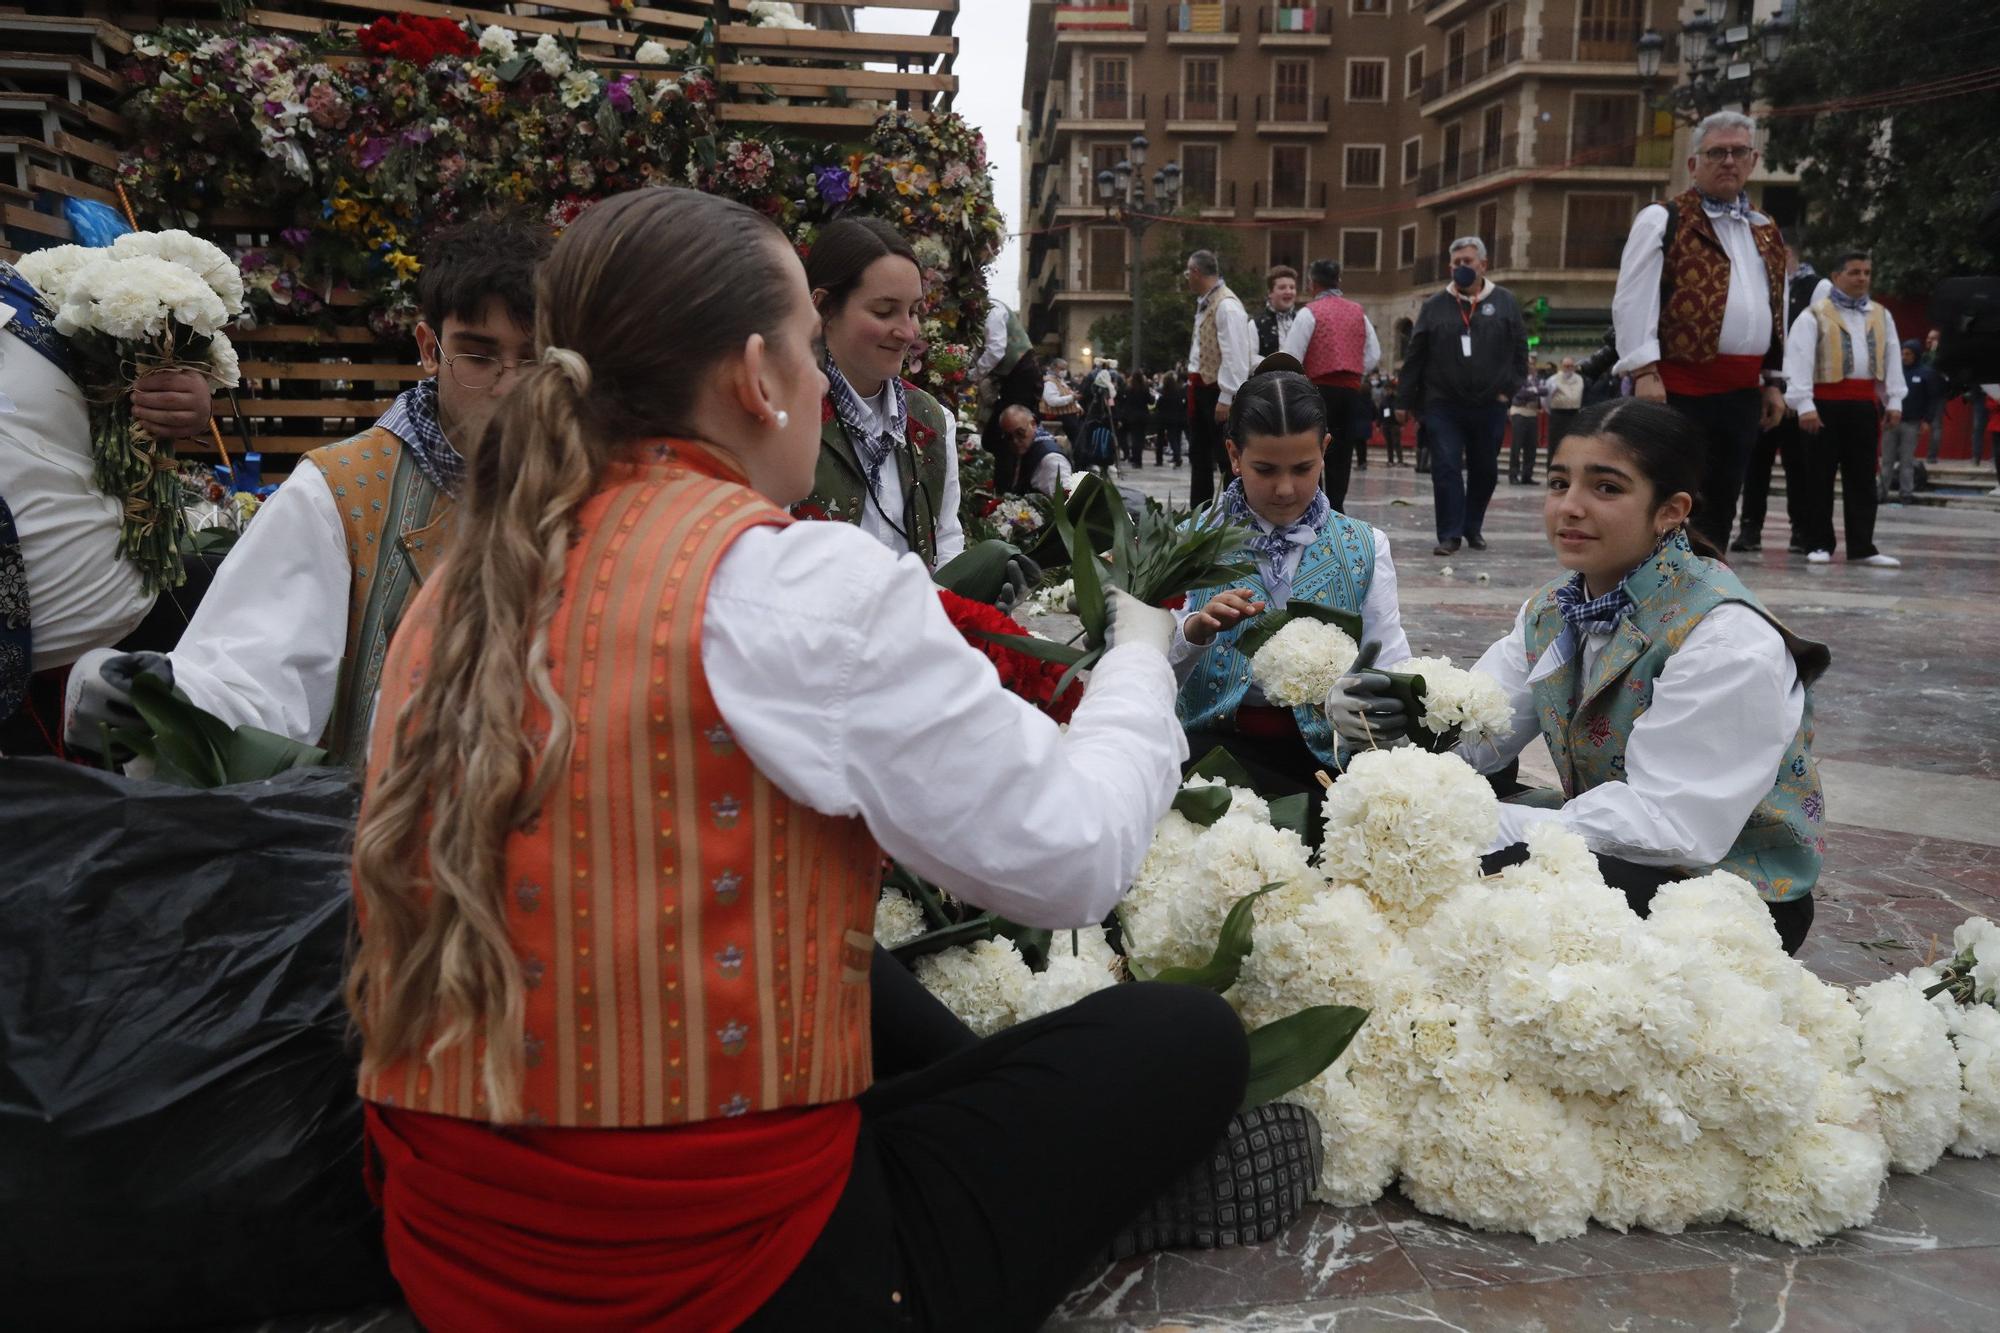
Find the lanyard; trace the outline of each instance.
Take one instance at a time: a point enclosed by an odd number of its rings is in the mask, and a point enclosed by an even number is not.
[[[1473,312],[1477,301],[1469,302],[1454,293],[1454,298],[1463,323],[1466,334],[1470,336]]]

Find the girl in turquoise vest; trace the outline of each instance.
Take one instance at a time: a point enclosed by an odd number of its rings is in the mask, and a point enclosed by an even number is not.
[[[1324,399],[1290,356],[1269,357],[1235,395],[1226,444],[1234,478],[1200,522],[1236,522],[1251,529],[1257,573],[1231,585],[1189,592],[1170,656],[1181,683],[1177,707],[1195,759],[1217,744],[1229,749],[1268,789],[1321,795],[1315,772],[1337,772],[1349,751],[1322,708],[1311,705],[1288,709],[1269,705],[1251,680],[1248,660],[1233,647],[1243,622],[1268,607],[1282,608],[1295,599],[1357,613],[1380,665],[1391,666],[1411,656],[1396,596],[1396,574],[1385,534],[1332,508],[1320,484],[1328,437]]]
[[[1527,599],[1511,632],[1487,651],[1475,669],[1498,681],[1514,704],[1514,728],[1499,742],[1461,749],[1462,756],[1486,773],[1506,767],[1539,734],[1546,742],[1563,788],[1502,804],[1498,848],[1517,858],[1528,825],[1552,817],[1583,837],[1642,916],[1659,884],[1721,869],[1743,877],[1767,900],[1785,948],[1795,953],[1807,935],[1824,846],[1824,799],[1812,754],[1811,685],[1829,662],[1828,650],[1791,634],[1685,525],[1700,481],[1703,439],[1688,418],[1665,406],[1626,398],[1584,410],[1556,450],[1549,472],[1544,514],[1547,535],[1566,574]]]

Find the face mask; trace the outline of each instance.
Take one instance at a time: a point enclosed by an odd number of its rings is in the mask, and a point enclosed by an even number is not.
[[[1472,266],[1461,264],[1453,268],[1453,277],[1455,285],[1462,290],[1471,290],[1478,280],[1478,274]]]

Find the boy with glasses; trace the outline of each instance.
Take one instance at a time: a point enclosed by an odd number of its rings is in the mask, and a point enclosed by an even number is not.
[[[1786,250],[1778,226],[1751,206],[1745,188],[1759,158],[1753,143],[1755,122],[1737,112],[1717,112],[1696,126],[1688,165],[1694,185],[1676,198],[1641,209],[1625,245],[1612,307],[1617,343],[1622,354],[1613,373],[1632,376],[1636,397],[1669,404],[1699,424],[1706,442],[1702,487],[1690,524],[1719,552],[1727,547],[1748,465],[1760,431],[1775,427],[1783,417]]]
[[[252,725],[330,749],[334,760],[360,766],[385,652],[407,600],[437,566],[448,549],[453,506],[463,490],[466,463],[519,368],[534,359],[534,271],[551,243],[546,229],[515,223],[469,223],[443,236],[424,258],[416,344],[425,379],[402,393],[369,430],[310,452],[255,518],[218,572],[212,588],[171,655],[124,655],[99,664],[73,687],[68,729],[72,743],[88,747],[129,708],[129,683],[138,671],[164,673],[191,701],[232,725]]]

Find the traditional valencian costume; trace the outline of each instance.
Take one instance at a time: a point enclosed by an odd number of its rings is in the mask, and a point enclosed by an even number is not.
[[[934,397],[907,381],[891,378],[873,398],[861,398],[829,356],[822,366],[830,385],[822,409],[821,453],[812,495],[792,508],[794,517],[855,523],[895,552],[914,552],[933,570],[963,552],[965,541],[958,514],[960,497],[955,420]]]

